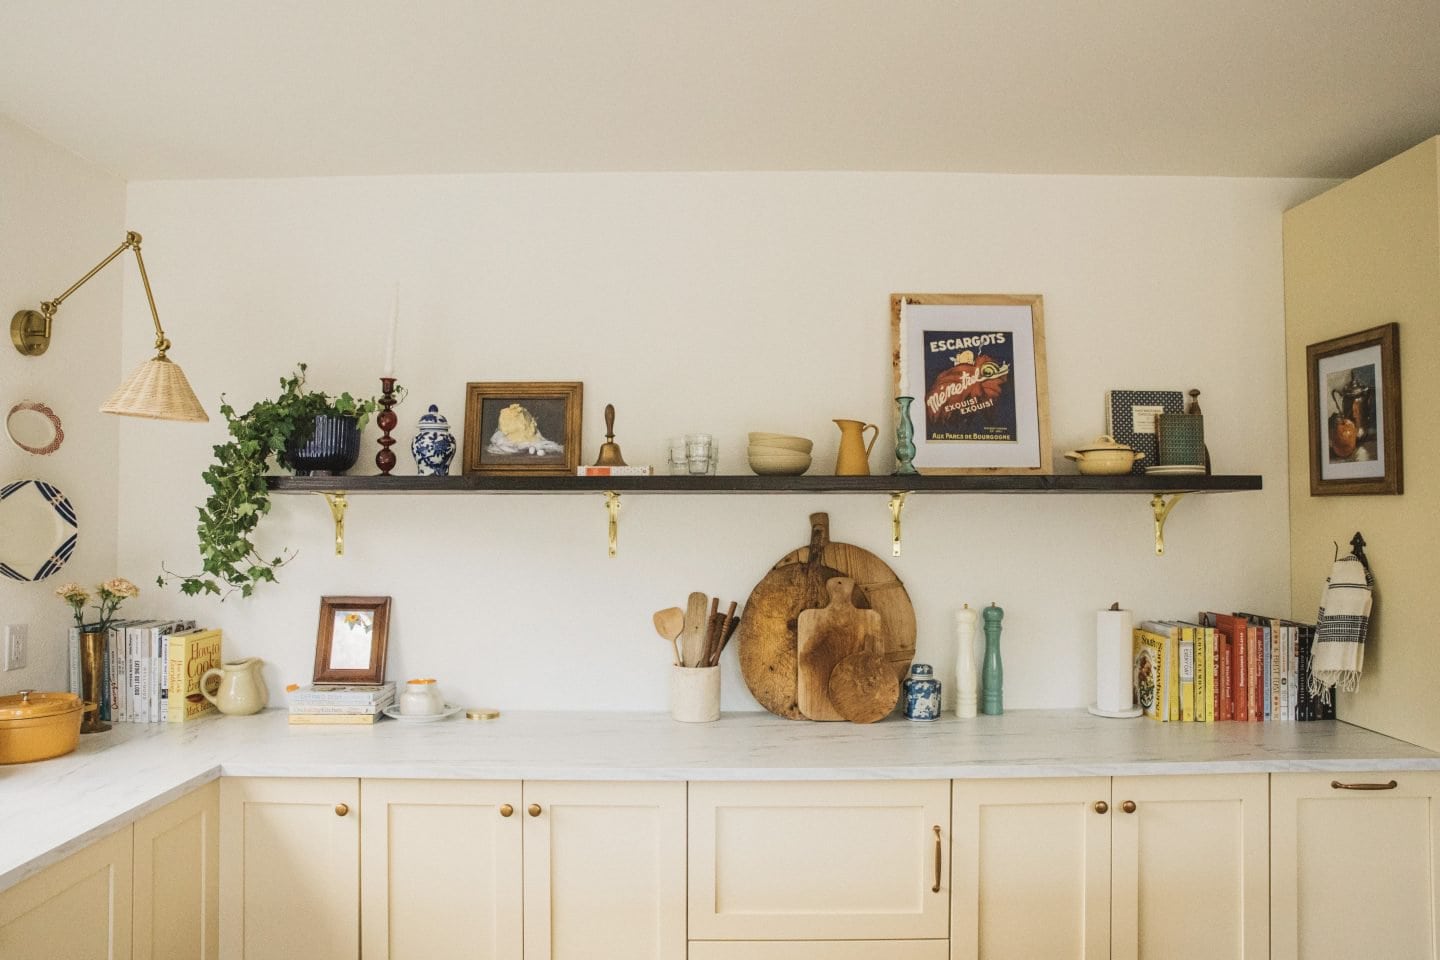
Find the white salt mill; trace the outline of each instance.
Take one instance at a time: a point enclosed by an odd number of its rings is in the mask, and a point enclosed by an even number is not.
[[[958,644],[956,674],[956,716],[961,719],[975,718],[977,714],[978,681],[975,663],[975,642],[978,620],[978,612],[966,605],[954,614]]]

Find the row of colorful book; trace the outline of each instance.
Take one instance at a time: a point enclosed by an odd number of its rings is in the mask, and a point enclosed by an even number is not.
[[[1315,625],[1242,613],[1228,614],[1204,612],[1194,621],[1147,621],[1134,629],[1134,700],[1146,715],[1161,721],[1210,722],[1219,720],[1288,722],[1334,719],[1334,700],[1310,693],[1310,661]]]
[[[289,706],[289,723],[331,725],[373,724],[395,700],[395,685],[392,680],[376,685],[347,685],[317,684],[307,687],[292,684],[286,689]]]
[[[194,620],[113,620],[105,632],[105,649],[102,662],[99,704],[100,718],[113,723],[128,722],[144,723],[183,722],[214,710],[214,706],[200,694],[200,679],[208,669],[221,667],[222,634],[218,629],[197,628]],[[68,655],[71,693],[82,694],[81,633],[99,631],[99,624],[70,627]]]

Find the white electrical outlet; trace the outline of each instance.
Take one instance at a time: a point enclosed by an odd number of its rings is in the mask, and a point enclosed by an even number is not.
[[[25,668],[27,658],[28,636],[28,624],[11,624],[6,627],[4,646],[4,671],[10,671]]]

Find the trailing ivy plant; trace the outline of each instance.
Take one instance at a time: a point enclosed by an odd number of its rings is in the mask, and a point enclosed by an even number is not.
[[[156,583],[163,587],[175,580],[185,595],[216,594],[224,598],[238,589],[242,597],[249,597],[260,582],[276,582],[275,571],[295,556],[289,549],[270,559],[259,554],[252,538],[259,521],[272,507],[266,480],[272,458],[283,467],[282,456],[293,437],[304,444],[313,433],[316,416],[354,416],[362,429],[379,406],[376,398],[355,399],[348,391],[334,397],[322,392],[304,390],[307,364],[299,363],[294,374],[280,379],[281,394],[273,400],[261,400],[239,415],[222,395],[221,413],[227,421],[230,440],[213,447],[214,461],[201,475],[212,491],[200,509],[197,528],[202,571],[184,576],[164,568]]]

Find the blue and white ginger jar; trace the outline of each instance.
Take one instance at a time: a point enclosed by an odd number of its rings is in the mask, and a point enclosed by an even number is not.
[[[941,682],[933,676],[933,670],[930,664],[914,663],[904,685],[904,714],[907,719],[918,721],[932,721],[939,718],[941,711]]]
[[[418,431],[411,444],[411,449],[419,476],[448,476],[449,466],[455,455],[457,445],[446,418],[438,412],[438,406],[432,403],[425,414],[420,417],[417,423]]]

